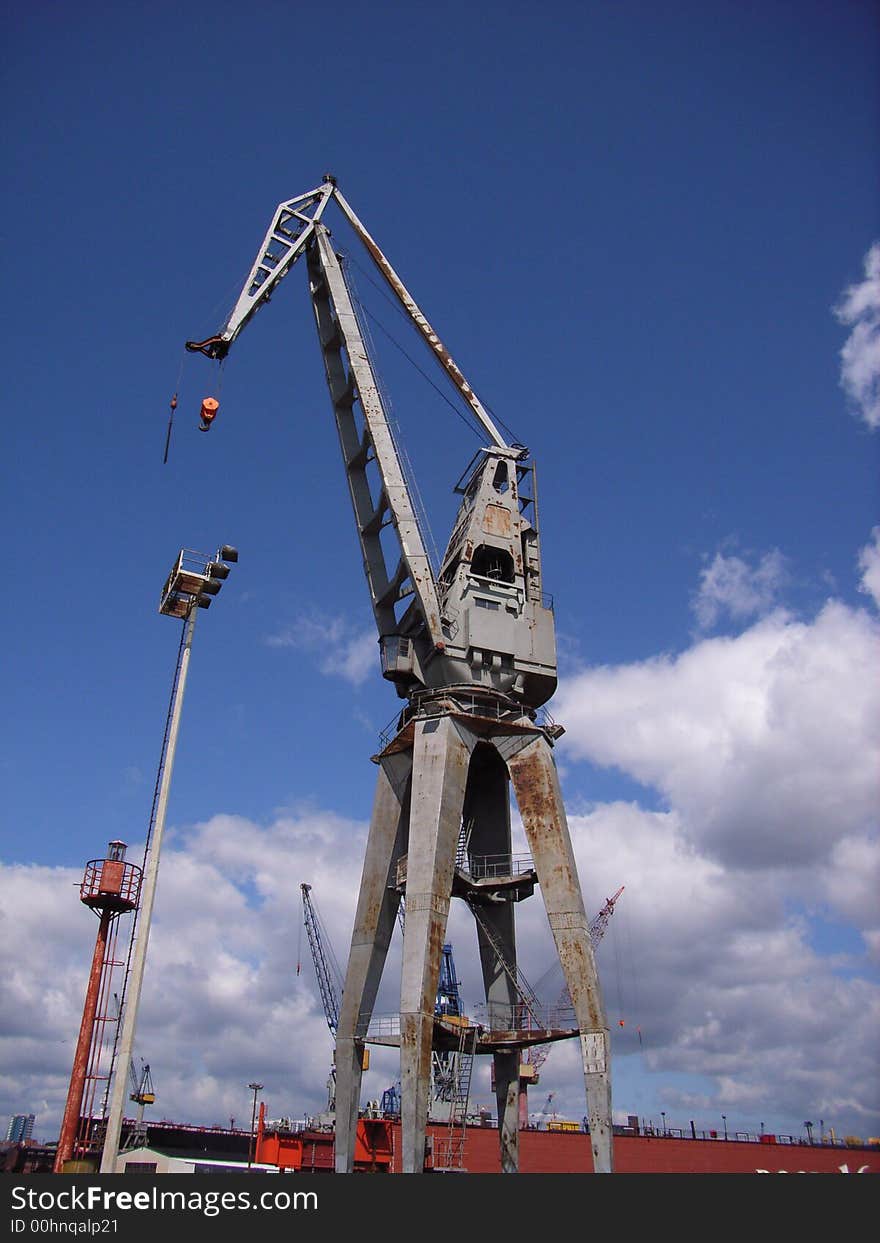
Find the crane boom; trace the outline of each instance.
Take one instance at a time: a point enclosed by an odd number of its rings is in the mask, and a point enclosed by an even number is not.
[[[190,352],[198,351],[215,360],[224,358],[233,342],[258,309],[268,301],[273,291],[304,252],[333,192],[333,184],[326,182],[316,189],[279,204],[233,309],[219,333],[200,342],[188,341],[186,347]]]
[[[331,1033],[335,1036],[338,1024],[340,1004],[335,978],[339,976],[338,968],[331,969],[329,956],[332,952],[322,931],[320,921],[310,896],[311,886],[302,882],[301,888],[305,925],[320,992],[326,1020]]]
[[[591,922],[589,930],[592,942],[594,947],[598,946],[606,931],[616,903],[623,891],[625,886],[621,886],[615,894],[607,900],[601,909]]]
[[[341,193],[332,175],[328,174],[319,188],[279,204],[237,301],[220,334],[201,342],[187,342],[187,349],[200,351],[215,359],[224,357],[232,343],[255,312],[269,297],[310,243],[329,200],[334,199],[358,236],[377,268],[458,391],[463,396],[494,446],[507,449],[507,443],[449,352],[376,242]],[[526,451],[519,445],[515,454],[522,455]]]
[[[219,360],[302,255],[307,255],[310,293],[380,645],[383,675],[405,700],[418,690],[477,685],[508,696],[533,710],[547,701],[556,688],[556,652],[552,608],[542,595],[535,470],[523,446],[509,445],[401,279],[328,174],[320,187],[279,204],[232,312],[218,334],[201,341],[187,341],[186,348]],[[438,574],[434,573],[346,277],[322,217],[333,198],[401,306],[488,437],[457,488],[463,499]],[[386,555],[385,532],[394,533],[400,556]]]
[[[589,925],[589,933],[594,950],[598,946],[605,934],[617,901],[624,890],[622,885],[615,894],[605,902],[600,910]],[[545,1062],[552,1048],[551,1044],[536,1045],[529,1051],[530,1055],[528,1061],[534,1069],[534,1074],[538,1073]],[[561,1009],[567,1004],[571,1004],[567,985],[563,990],[557,1002],[557,1009]]]
[[[379,636],[393,635],[399,630],[395,607],[414,594],[433,649],[442,651],[443,641],[437,586],[419,527],[378,385],[338,257],[333,248],[323,226],[317,232],[317,244],[309,254],[309,272],[314,313],[352,501]],[[397,566],[391,569],[387,564],[380,534],[389,523],[394,526],[401,553]],[[378,471],[378,489],[371,489],[367,470],[372,459]],[[358,400],[364,424],[359,430],[354,401]]]
[[[137,1073],[132,1059],[130,1066],[130,1076],[132,1087],[132,1091],[129,1099],[141,1106],[154,1103],[155,1099],[155,1093],[152,1081],[150,1065],[144,1063],[140,1077]]]

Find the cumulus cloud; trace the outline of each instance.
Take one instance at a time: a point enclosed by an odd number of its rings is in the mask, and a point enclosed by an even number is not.
[[[373,630],[366,631],[354,628],[347,620],[337,617],[302,616],[291,625],[265,639],[267,646],[293,648],[316,657],[318,667],[325,675],[339,677],[353,685],[360,685],[375,672],[378,663],[376,638]]]
[[[572,839],[588,906],[626,884],[598,953],[618,1082],[629,1083],[629,1063],[638,1061],[659,1084],[660,1104],[679,1120],[717,1118],[722,1111],[738,1120],[736,1125],[753,1132],[771,1116],[797,1127],[804,1109],[859,1134],[871,1133],[880,1115],[876,1031],[880,1010],[880,988],[863,975],[863,962],[819,952],[809,919],[795,905],[813,894],[812,874],[800,868],[745,869],[725,867],[695,849],[677,812],[649,812],[633,803],[610,803],[570,817]],[[583,1113],[577,1049],[558,1045],[541,1070],[541,1091],[554,1090],[557,1107],[568,1117]],[[877,906],[867,892],[878,861],[874,850],[841,851],[834,864],[838,883],[846,876],[860,888],[859,873],[869,864],[861,890],[869,909],[859,912],[860,896],[840,893],[838,911],[856,919]],[[638,1101],[619,1088],[615,1101],[623,1121],[627,1112],[639,1112]]]
[[[692,603],[700,630],[710,630],[725,613],[733,620],[739,621],[766,613],[776,602],[786,577],[785,562],[781,553],[775,549],[765,554],[754,567],[741,557],[717,553],[709,565],[701,571],[699,588]]]
[[[862,281],[849,287],[833,311],[841,323],[852,329],[841,351],[841,385],[855,406],[860,418],[873,430],[880,424],[880,243],[873,243],[864,259],[864,277]]]
[[[562,754],[617,768],[656,790],[681,814],[688,836],[697,848],[736,866],[759,867],[784,863],[808,866],[826,860],[837,841],[876,822],[877,774],[880,769],[880,706],[876,689],[876,671],[880,664],[880,629],[876,618],[831,600],[810,624],[778,611],[734,637],[703,639],[678,656],[664,656],[630,665],[589,669],[566,681],[554,702],[554,714],[568,729]]]
[[[815,893],[821,909],[832,912],[837,920],[860,930],[870,957],[880,964],[880,906],[877,901],[880,890],[880,844],[875,833],[867,832],[847,836],[836,844],[832,851],[827,865],[815,878]]]

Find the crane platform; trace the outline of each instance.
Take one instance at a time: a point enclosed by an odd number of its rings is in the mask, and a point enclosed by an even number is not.
[[[575,1038],[581,1035],[577,1027],[524,1028],[492,1029],[473,1023],[465,1017],[451,1016],[435,1016],[432,1046],[435,1050],[453,1052],[460,1047],[462,1030],[476,1033],[475,1054],[493,1054]],[[361,1038],[367,1044],[389,1047],[400,1047],[400,1015],[393,1014],[384,1016],[373,1016],[367,1031]]]
[[[531,896],[538,881],[537,873],[530,855],[501,854],[472,856],[461,852],[455,865],[451,895],[473,902],[481,903],[505,900],[518,902],[527,897]],[[408,855],[404,854],[398,860],[394,886],[401,894],[405,894],[406,887]]]

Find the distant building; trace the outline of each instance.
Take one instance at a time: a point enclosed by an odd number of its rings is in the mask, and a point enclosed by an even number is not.
[[[10,1119],[6,1134],[6,1141],[25,1143],[31,1140],[36,1116],[32,1113],[27,1115],[21,1114],[13,1115]]]

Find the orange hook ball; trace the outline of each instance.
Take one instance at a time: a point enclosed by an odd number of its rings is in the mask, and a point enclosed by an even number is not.
[[[215,398],[208,397],[203,400],[201,407],[200,416],[201,421],[200,430],[207,431],[216,415],[219,408],[219,403]]]

